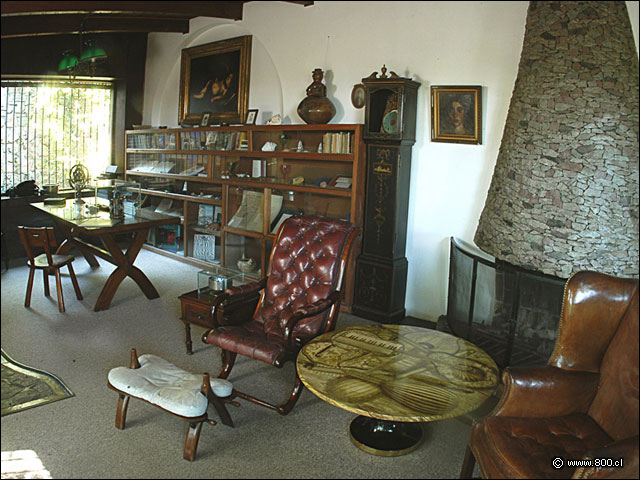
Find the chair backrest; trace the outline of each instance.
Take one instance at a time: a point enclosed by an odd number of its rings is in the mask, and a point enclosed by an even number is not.
[[[630,302],[629,307],[623,315],[616,332],[604,356],[600,369],[600,377],[597,393],[592,403],[588,413],[613,439],[619,440],[639,435],[639,347],[639,331],[638,286]]]
[[[41,249],[46,255],[49,265],[53,265],[53,261],[51,251],[55,251],[56,247],[56,241],[53,227],[32,227],[18,226],[18,232],[28,257],[32,264]]]
[[[253,318],[257,322],[261,323],[268,334],[281,337],[284,327],[297,308],[325,299],[334,291],[340,290],[349,250],[355,234],[355,227],[346,221],[313,216],[295,215],[285,221],[278,232],[271,254],[267,275],[267,283]],[[292,335],[303,339],[312,337],[333,326],[324,324],[331,310],[322,314],[300,320],[294,329]]]
[[[556,344],[549,361],[550,365],[565,369],[599,373],[599,383],[597,392],[587,412],[611,437],[617,440],[638,435],[639,384],[638,375],[638,280],[621,278],[594,272],[581,271],[569,278],[565,290],[563,307]]]

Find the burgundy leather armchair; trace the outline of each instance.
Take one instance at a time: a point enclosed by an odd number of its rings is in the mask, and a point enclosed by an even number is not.
[[[566,284],[561,317],[555,347],[546,366],[527,368],[508,367],[503,373],[504,394],[492,413],[486,417],[474,422],[460,478],[471,477],[476,459],[484,478],[638,478],[639,363],[638,356],[638,281],[583,271],[572,276]],[[572,466],[567,460],[599,460],[600,466]],[[614,465],[621,460],[622,466]]]
[[[349,223],[344,221],[319,217],[295,215],[286,220],[279,230],[273,247],[266,277],[256,282],[228,289],[216,299],[213,315],[219,325],[203,334],[203,342],[221,347],[223,368],[217,377],[227,378],[238,354],[280,367],[290,360],[294,360],[303,345],[320,334],[334,329],[341,302],[341,287],[348,255],[357,230]],[[296,403],[302,390],[302,383],[296,372],[294,387],[289,399],[280,405],[275,405],[234,389],[234,395],[263,406],[274,409],[283,415],[287,414]]]

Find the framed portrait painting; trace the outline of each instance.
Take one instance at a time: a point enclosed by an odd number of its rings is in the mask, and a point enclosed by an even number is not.
[[[248,35],[183,49],[181,59],[180,88],[178,122],[199,124],[203,113],[210,112],[209,124],[241,123],[247,114],[249,87],[252,37]]]
[[[431,140],[437,142],[481,144],[482,128],[481,122],[482,114],[482,86],[431,86]]]

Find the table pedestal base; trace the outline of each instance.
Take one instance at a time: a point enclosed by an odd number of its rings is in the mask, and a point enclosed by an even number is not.
[[[423,430],[420,423],[406,422],[399,422],[376,419],[364,416],[358,416],[351,422],[349,430],[351,440],[359,448],[368,453],[383,456],[400,456],[411,452],[418,447],[423,436]]]

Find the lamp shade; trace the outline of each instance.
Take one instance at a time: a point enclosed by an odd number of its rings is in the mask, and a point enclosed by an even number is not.
[[[85,44],[86,47],[82,53],[81,52],[80,62],[95,62],[103,60],[107,58],[107,54],[105,50],[95,44],[93,40],[87,40]]]
[[[66,50],[63,54],[63,58],[60,62],[58,66],[58,71],[62,72],[66,72],[74,68],[78,65],[78,58],[74,55],[73,55],[71,50]]]

